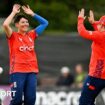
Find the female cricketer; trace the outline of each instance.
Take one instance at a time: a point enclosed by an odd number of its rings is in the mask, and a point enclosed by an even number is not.
[[[10,55],[10,75],[11,89],[12,91],[16,91],[14,97],[12,94],[12,99],[10,103],[10,105],[22,105],[22,97],[24,94],[24,105],[35,105],[36,96],[36,92],[37,78],[36,78],[38,71],[38,66],[37,61],[36,54],[34,50],[34,42],[38,36],[42,34],[42,33],[48,25],[48,21],[42,17],[33,12],[28,5],[26,6],[22,6],[23,11],[27,14],[31,16],[40,23],[40,25],[34,29],[30,31],[28,31],[29,26],[29,22],[26,16],[17,14],[21,11],[20,10],[21,6],[19,4],[15,4],[11,13],[4,22],[3,24],[4,30],[5,30],[8,42]],[[17,28],[17,32],[13,31],[13,30],[10,25],[13,19],[14,18],[15,27]]]
[[[97,20],[97,27],[93,27],[96,28],[95,31],[90,31],[86,30],[86,28],[84,26],[84,21],[86,17],[84,15],[85,11],[83,8],[80,12],[79,10],[78,23],[78,31],[80,36],[82,36],[82,37],[92,41],[92,47],[91,45],[92,50],[90,62],[89,68],[89,72],[88,76],[85,81],[82,91],[81,96],[79,101],[79,105],[95,105],[95,99],[97,96],[105,86],[105,16],[102,16],[98,22]]]

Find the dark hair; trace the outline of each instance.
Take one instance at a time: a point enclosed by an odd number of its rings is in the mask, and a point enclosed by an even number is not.
[[[28,18],[23,14],[19,14],[17,15],[16,15],[14,19],[14,23],[18,23],[22,17],[23,18],[24,18],[28,20]]]

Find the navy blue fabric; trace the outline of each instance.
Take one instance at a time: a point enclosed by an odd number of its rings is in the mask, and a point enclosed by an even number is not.
[[[79,105],[95,105],[95,99],[97,96],[105,86],[105,80],[103,79],[96,78],[89,76],[88,76],[85,81],[82,91],[79,101]]]
[[[16,91],[15,96],[12,95],[12,99],[10,103],[10,105],[22,105],[22,97],[24,94],[24,105],[35,105],[36,95],[36,89],[37,83],[37,79],[36,75],[38,74],[32,73],[13,73],[15,74],[11,74],[10,77],[10,83],[14,85],[11,87],[11,91]]]

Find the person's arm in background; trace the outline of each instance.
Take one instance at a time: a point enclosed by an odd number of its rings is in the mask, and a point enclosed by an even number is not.
[[[8,38],[10,38],[12,34],[12,29],[10,25],[15,15],[20,12],[20,5],[19,4],[15,4],[13,7],[13,9],[11,13],[6,19],[3,24],[3,27],[5,31]]]
[[[42,34],[42,33],[46,28],[48,25],[48,21],[42,17],[38,15],[31,10],[29,6],[25,7],[27,6],[22,6],[23,9],[26,14],[30,15],[40,23],[40,25],[35,28],[36,34],[37,32],[38,36]]]
[[[88,19],[91,24],[93,27],[95,31],[99,30],[97,28],[97,21],[95,21],[94,16],[94,14],[92,10],[89,11],[89,15]]]
[[[84,15],[84,10],[83,8],[80,12],[79,10],[78,23],[78,31],[79,35],[83,37],[84,38],[95,41],[99,40],[100,36],[101,36],[99,32],[97,31],[90,31],[86,30],[86,28],[84,26],[84,21],[86,17]]]

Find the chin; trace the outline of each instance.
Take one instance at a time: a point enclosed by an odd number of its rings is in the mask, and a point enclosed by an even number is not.
[[[26,32],[29,31],[27,30],[29,29],[26,29],[22,31]]]
[[[23,31],[25,32],[29,31],[27,30]]]

